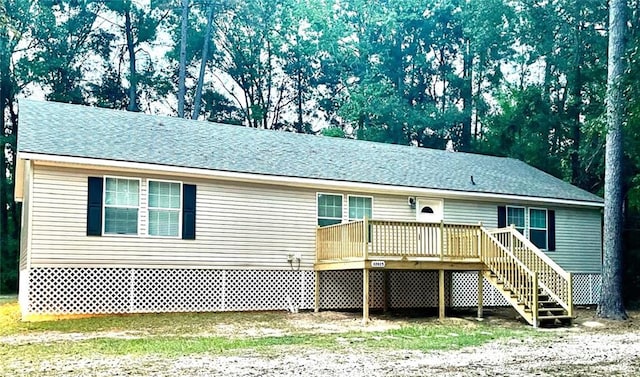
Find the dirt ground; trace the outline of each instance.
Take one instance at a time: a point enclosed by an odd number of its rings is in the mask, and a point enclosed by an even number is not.
[[[497,340],[480,346],[448,351],[420,351],[355,348],[353,352],[346,352],[290,347],[279,348],[277,353],[259,353],[249,350],[234,352],[230,354],[204,354],[169,359],[156,356],[121,356],[93,358],[82,357],[75,360],[51,360],[39,363],[7,365],[5,372],[13,375],[36,376],[225,376],[421,376],[429,375],[448,376],[640,376],[640,311],[632,311],[629,321],[619,322],[596,319],[594,310],[578,309],[577,318],[571,327],[536,330],[554,333],[552,337],[533,337],[520,340]],[[396,328],[415,320],[412,316],[391,318],[373,315],[371,322],[363,329],[358,313],[322,312],[318,314],[303,313],[287,316],[288,327],[311,333],[337,333],[364,329],[374,331]],[[46,343],[87,338],[83,334],[49,333],[37,337],[17,336],[0,338],[0,342],[7,344]],[[248,336],[279,335],[283,329],[245,326],[241,328],[229,324],[215,328],[214,335],[241,334]],[[504,327],[523,328],[525,323],[515,320],[515,312],[507,309],[487,312],[486,322]],[[460,313],[457,317],[446,319],[449,325],[461,325],[476,320],[471,313]],[[135,337],[141,335],[133,333],[92,333],[90,337]]]

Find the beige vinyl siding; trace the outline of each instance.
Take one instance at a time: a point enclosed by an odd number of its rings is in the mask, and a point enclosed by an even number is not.
[[[242,185],[210,181],[184,181],[197,185],[196,240],[146,237],[146,210],[140,209],[140,236],[114,236],[86,237],[87,176],[100,176],[94,172],[36,166],[34,173],[32,266],[106,266],[243,269],[290,269],[286,254],[299,252],[303,254],[302,267],[310,269],[314,260],[316,222],[315,191],[272,186]],[[145,207],[147,180],[152,177],[145,176],[142,181],[141,207]]]
[[[572,272],[591,273],[601,273],[602,259],[602,233],[601,235],[602,226],[601,213],[599,209],[555,208],[556,224],[556,253],[549,253],[553,259],[567,270]]]
[[[574,207],[565,207],[534,205],[529,205],[525,203],[504,203],[476,202],[453,200],[445,200],[444,210],[445,214],[445,221],[450,222],[476,223],[480,221],[487,228],[497,228],[497,206],[502,205],[509,205],[539,208],[546,208],[550,210],[555,210],[556,228],[556,250],[546,253],[550,257],[567,271],[579,273],[601,273],[601,214],[600,209],[585,209]],[[528,215],[526,219],[528,227]]]
[[[24,165],[23,191],[21,227],[19,264],[19,268],[21,271],[27,269],[28,265],[30,233],[31,231],[30,225],[31,207],[31,192],[30,194],[31,186],[31,163],[27,161]]]
[[[497,204],[493,203],[478,201],[479,202],[454,200],[450,199],[445,199],[444,204],[444,222],[475,224],[481,222],[485,228],[493,228],[497,227]]]
[[[410,207],[407,202],[407,196],[376,195],[374,195],[374,199],[373,218],[384,220],[405,221],[416,221],[416,216],[415,209]]]
[[[141,179],[141,202],[139,236],[117,236],[87,237],[86,230],[87,176],[101,176],[95,172],[64,168],[54,168],[37,165],[34,169],[33,190],[31,198],[25,198],[25,203],[31,202],[33,208],[31,262],[33,267],[58,266],[207,268],[226,269],[290,269],[287,254],[302,253],[301,269],[311,269],[315,258],[315,232],[317,221],[317,192],[343,195],[343,222],[348,221],[348,195],[373,196],[373,219],[412,221],[416,219],[415,210],[407,204],[407,196],[370,194],[363,192],[317,190],[269,185],[259,185],[211,180],[187,180],[183,182],[197,185],[196,240],[185,240],[170,238],[147,237],[146,191],[148,179],[165,179],[160,176],[129,176]],[[569,207],[547,207],[556,211],[556,251],[547,254],[571,272],[599,273],[601,264],[600,221],[600,210]],[[497,206],[512,203],[444,199],[444,221],[452,223],[481,223],[488,228],[497,227]],[[105,175],[123,176],[106,172]]]

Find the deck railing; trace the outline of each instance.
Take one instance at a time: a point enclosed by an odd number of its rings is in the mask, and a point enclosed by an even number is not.
[[[316,260],[346,260],[356,258],[362,258],[365,254],[363,249],[364,247],[365,232],[364,221],[360,220],[342,224],[336,224],[318,228],[316,238]]]
[[[481,236],[481,258],[490,271],[492,271],[504,285],[505,291],[511,291],[516,297],[519,302],[530,308],[538,308],[538,295],[537,295],[539,280],[538,274],[526,265],[496,237],[483,229]],[[537,310],[532,310],[534,324],[537,319]]]
[[[379,257],[426,257],[454,259],[478,259],[480,255],[480,224],[454,224],[401,221],[371,220],[365,219],[347,223],[328,226],[317,229],[317,260],[328,260]]]
[[[572,279],[572,274],[566,271],[545,254],[541,251],[513,227],[509,227],[487,231],[495,238],[507,249],[511,252],[528,268],[537,274],[540,287],[547,294],[557,301],[568,312],[569,316],[573,316]]]

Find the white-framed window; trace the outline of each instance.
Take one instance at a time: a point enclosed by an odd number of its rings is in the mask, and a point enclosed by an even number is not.
[[[342,207],[343,195],[341,194],[317,193],[317,224],[320,226],[324,226],[342,223]]]
[[[372,219],[372,210],[373,198],[370,196],[364,196],[348,195],[348,210],[349,220],[357,220],[365,218]]]
[[[148,180],[148,220],[147,232],[149,236],[172,237],[180,237],[181,230],[182,192],[182,183],[174,181]]]
[[[514,225],[515,227],[521,234],[525,235],[525,225],[526,227],[525,214],[526,212],[524,207],[507,206],[506,211],[506,215],[507,225]]]
[[[139,226],[140,194],[140,186],[141,180],[134,178],[112,177],[104,177],[104,195],[103,234],[130,235],[137,235]]]
[[[548,225],[547,221],[548,217],[547,209],[539,208],[529,208],[529,240],[537,247],[542,250],[546,250],[548,247]]]

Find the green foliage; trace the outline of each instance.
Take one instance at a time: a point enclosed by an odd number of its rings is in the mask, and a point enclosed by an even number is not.
[[[341,138],[345,138],[346,136],[345,131],[341,128],[334,126],[330,126],[332,127],[328,127],[321,130],[321,133],[323,136]]]
[[[29,74],[47,90],[46,99],[54,101],[76,103],[87,103],[87,89],[84,83],[84,76],[91,68],[85,65],[89,56],[105,49],[104,43],[109,43],[109,38],[103,38],[104,34],[96,32],[93,26],[101,9],[101,4],[69,1],[60,1],[51,5],[46,2],[40,1],[34,3],[30,11],[34,21],[31,26],[29,32],[35,46],[31,53],[22,57],[22,65],[29,67]]]
[[[557,118],[552,112],[542,93],[542,88],[533,86],[521,90],[512,90],[497,99],[501,109],[500,113],[487,118],[486,125],[485,140],[478,147],[482,152],[512,157],[522,160],[538,168],[557,176],[562,176],[562,163],[559,154],[563,147],[557,135],[562,131],[558,129],[559,122]]]
[[[214,1],[214,30],[210,41],[211,59],[206,60],[200,114],[210,121],[309,133],[319,126],[329,126],[322,134],[391,143],[478,152],[518,158],[592,192],[603,194],[607,34],[607,3],[598,0],[572,1],[533,1],[392,0],[377,2],[362,0]],[[46,99],[120,109],[172,112],[177,91],[180,11],[180,0],[153,0],[151,8],[138,1],[0,0],[0,94],[2,105],[2,145],[7,144],[10,156],[15,153],[18,113],[15,98],[41,92]],[[628,116],[625,131],[625,192],[630,216],[640,210],[640,82],[638,0],[630,3],[628,70],[625,77]],[[188,24],[186,109],[190,114],[203,51],[208,1],[191,0]],[[19,212],[12,199],[14,160],[4,161],[10,176],[0,176],[0,208],[9,208],[1,217],[3,261],[12,261],[17,250]],[[4,267],[3,280],[15,285],[13,267]]]
[[[236,104],[223,94],[208,88],[203,94],[203,102],[205,103],[204,110],[208,121],[231,124],[242,125],[244,118],[243,110],[236,105]]]

